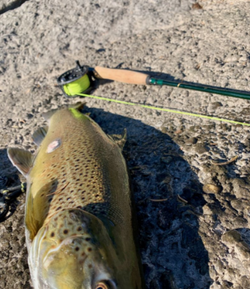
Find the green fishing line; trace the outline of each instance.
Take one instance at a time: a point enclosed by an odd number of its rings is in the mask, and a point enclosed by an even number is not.
[[[218,121],[246,126],[250,126],[249,122],[247,123],[215,117],[198,114],[180,111],[172,109],[162,108],[154,106],[124,101],[115,99],[97,96],[80,93],[85,90],[90,86],[89,80],[87,75],[84,75],[84,76],[77,80],[70,83],[66,84],[63,86],[65,93],[69,96],[77,96],[77,95],[95,99],[113,102],[132,106],[136,106],[146,108],[148,109],[161,111],[173,113],[181,115],[189,116],[207,119],[214,121]]]

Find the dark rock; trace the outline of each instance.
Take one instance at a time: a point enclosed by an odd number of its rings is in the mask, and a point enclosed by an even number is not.
[[[199,154],[202,154],[208,152],[209,150],[205,145],[201,143],[197,143],[194,147],[195,151]]]

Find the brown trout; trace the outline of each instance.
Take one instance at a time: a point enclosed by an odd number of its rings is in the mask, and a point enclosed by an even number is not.
[[[131,199],[127,169],[121,150],[122,150],[112,138],[104,133],[97,123],[88,116],[81,113],[82,104],[78,104],[74,107],[60,110],[50,113],[48,128],[40,128],[33,136],[35,142],[40,145],[36,157],[26,151],[14,148],[8,148],[8,155],[11,161],[27,179],[27,189],[25,219],[25,224],[29,266],[33,283],[35,289],[141,289],[143,285],[138,256],[134,240],[132,224]]]

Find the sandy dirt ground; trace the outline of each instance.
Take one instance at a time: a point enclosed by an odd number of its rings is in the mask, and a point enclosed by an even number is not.
[[[20,147],[35,153],[36,148],[31,139],[32,133],[44,123],[42,112],[80,101],[81,97],[67,99],[55,85],[57,76],[75,66],[75,60],[90,66],[119,67],[141,71],[167,79],[176,79],[222,87],[249,91],[250,67],[249,13],[250,0],[200,0],[198,5],[194,0],[111,0],[84,1],[80,0],[1,0],[0,7],[0,158],[0,189],[19,183],[19,175],[8,159],[6,147]],[[250,288],[249,270],[250,266],[250,127],[231,123],[212,120],[85,98],[86,109],[108,134],[121,133],[127,127],[128,137],[124,152],[129,167],[138,217],[139,245],[147,289],[220,289],[224,288],[241,289]],[[94,95],[173,109],[242,122],[250,123],[250,106],[247,100],[163,86],[132,85],[115,82],[99,84]],[[24,220],[25,197],[23,193],[11,206],[13,214],[0,225],[0,288],[14,289],[32,288],[27,262],[27,255],[24,233]]]

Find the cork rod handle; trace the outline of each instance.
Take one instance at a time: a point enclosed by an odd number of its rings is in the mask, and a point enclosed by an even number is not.
[[[128,70],[118,69],[113,69],[96,66],[94,69],[96,73],[95,77],[99,78],[112,80],[126,83],[133,84],[138,84],[147,85],[146,80],[148,76],[149,75],[142,73]]]

